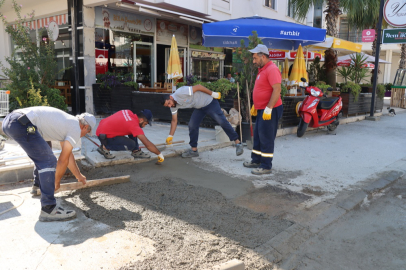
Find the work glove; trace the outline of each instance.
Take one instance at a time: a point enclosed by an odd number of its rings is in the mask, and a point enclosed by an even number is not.
[[[221,93],[219,92],[212,92],[211,96],[216,99],[221,99]]]
[[[169,135],[166,140],[166,144],[169,145],[173,144],[172,143],[173,137],[172,135]]]
[[[252,107],[250,111],[250,114],[253,116],[257,116],[257,111],[254,106],[253,104]]]
[[[272,109],[267,107],[264,109],[264,111],[262,116],[263,120],[271,120]]]
[[[161,163],[164,161],[164,157],[162,153],[161,152],[158,156],[158,162]]]

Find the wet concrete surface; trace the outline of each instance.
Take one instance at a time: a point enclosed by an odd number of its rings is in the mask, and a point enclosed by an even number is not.
[[[127,183],[66,193],[64,198],[83,211],[87,217],[106,224],[117,229],[123,229],[153,240],[156,251],[154,255],[142,261],[127,265],[122,269],[205,269],[234,258],[242,260],[247,269],[271,269],[273,264],[253,249],[265,243],[295,223],[278,215],[286,207],[294,207],[308,198],[308,196],[272,187],[255,189],[250,181],[233,177],[210,170],[197,167],[191,159],[173,158],[158,166],[151,162],[134,165],[117,165],[113,168],[107,167],[89,170],[86,174],[89,179],[131,174],[131,182]]]
[[[311,238],[295,252],[291,256],[291,260],[281,266],[281,269],[314,270],[320,270],[329,269],[333,270],[354,269],[381,269],[392,270],[405,269],[406,263],[406,209],[405,205],[406,195],[406,180],[404,176],[391,187],[375,193],[365,199],[360,206],[345,215],[339,220]]]

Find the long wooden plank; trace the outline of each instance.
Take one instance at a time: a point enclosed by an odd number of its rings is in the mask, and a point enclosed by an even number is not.
[[[103,186],[121,183],[129,182],[130,180],[130,175],[127,175],[123,176],[115,177],[99,179],[91,180],[87,180],[86,184],[84,186],[81,182],[77,182],[61,184],[59,189],[54,192],[56,193],[62,191],[67,191],[80,189],[93,187],[98,186]]]

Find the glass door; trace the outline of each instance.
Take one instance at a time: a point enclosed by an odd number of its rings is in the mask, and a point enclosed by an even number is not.
[[[133,42],[133,52],[135,61],[134,62],[134,81],[138,83],[143,87],[154,87],[154,67],[153,48],[152,43],[142,42]]]

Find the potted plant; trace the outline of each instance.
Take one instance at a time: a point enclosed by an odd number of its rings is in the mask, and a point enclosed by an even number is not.
[[[361,87],[353,82],[349,81],[341,87],[341,94],[343,105],[342,109],[343,115],[348,116],[346,115],[360,113],[362,109],[361,108],[359,102],[358,104],[359,95],[361,91]]]
[[[392,83],[389,83],[385,84],[385,89],[386,89],[385,93],[385,97],[391,97],[391,89],[393,84]]]
[[[362,83],[361,85],[360,83],[361,89],[361,93],[372,93],[372,84],[368,83]]]
[[[328,87],[329,88],[333,89],[332,88],[330,85],[323,83],[325,84],[316,84],[315,87],[320,88],[318,89],[322,90],[323,93],[329,95],[327,96],[332,96],[332,91],[328,91]]]

